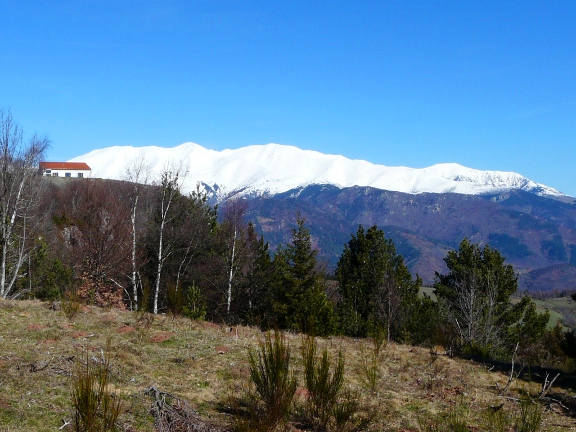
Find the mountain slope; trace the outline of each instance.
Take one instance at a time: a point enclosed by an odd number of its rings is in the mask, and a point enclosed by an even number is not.
[[[539,290],[555,290],[576,289],[576,205],[546,198],[522,191],[514,191],[499,195],[432,194],[426,193],[416,195],[364,187],[338,188],[327,185],[315,185],[268,197],[254,197],[249,200],[248,219],[254,221],[257,228],[273,246],[287,243],[298,212],[306,219],[315,243],[321,251],[321,257],[334,269],[344,245],[360,224],[366,227],[376,225],[385,231],[386,236],[393,239],[399,253],[403,255],[412,273],[418,273],[428,285],[433,282],[435,271],[444,272],[443,260],[449,250],[456,249],[463,238],[498,249],[519,274],[520,289]]]
[[[93,176],[112,179],[123,179],[127,165],[142,159],[150,167],[151,179],[159,179],[162,171],[171,166],[178,165],[187,169],[188,173],[183,186],[184,190],[191,191],[200,183],[221,200],[229,194],[241,193],[245,195],[271,195],[314,184],[329,184],[340,188],[360,186],[413,194],[426,193],[442,193],[479,194],[494,193],[514,189],[518,189],[545,196],[562,197],[560,192],[544,185],[536,183],[516,173],[476,170],[456,164],[442,164],[420,169],[377,165],[361,160],[352,160],[336,155],[327,155],[313,151],[299,149],[295,147],[275,144],[249,146],[233,150],[214,151],[193,143],[186,143],[173,148],[147,147],[140,148],[128,147],[113,147],[96,150],[71,160],[86,162],[93,168]]]
[[[189,142],[171,149],[155,147],[113,147],[94,151],[73,160],[88,162],[96,177],[122,179],[127,166],[135,161],[145,161],[150,167],[149,179],[158,179],[162,171],[173,166],[187,167],[188,173],[183,188],[187,191],[195,189],[197,183],[202,184],[215,201],[225,201],[230,195],[239,194],[249,201],[247,219],[252,221],[274,248],[289,241],[291,224],[295,222],[297,211],[306,218],[316,244],[330,268],[334,268],[345,244],[360,224],[365,226],[378,225],[393,240],[413,273],[418,273],[428,284],[433,282],[435,272],[444,270],[443,260],[449,250],[456,249],[464,236],[479,244],[487,244],[499,250],[519,273],[520,288],[533,290],[576,289],[576,200],[546,186],[538,184],[515,173],[475,170],[454,164],[443,164],[421,169],[381,166],[361,161],[273,144],[217,152]]]

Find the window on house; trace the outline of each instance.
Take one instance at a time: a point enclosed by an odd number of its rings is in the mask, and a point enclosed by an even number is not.
[[[51,169],[46,169],[45,172],[46,174],[50,174],[51,173]]]
[[[71,173],[65,173],[65,177],[71,177]]]
[[[58,172],[54,172],[53,174],[52,172],[52,176],[58,177],[59,173]]]
[[[82,178],[83,177],[83,173],[79,173],[78,172],[77,177]]]

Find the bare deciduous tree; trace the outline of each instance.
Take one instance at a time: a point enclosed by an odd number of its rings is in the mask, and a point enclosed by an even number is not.
[[[158,242],[156,258],[157,258],[157,264],[154,288],[154,294],[153,313],[158,314],[158,302],[160,290],[162,271],[165,261],[172,252],[164,243],[164,236],[166,227],[173,220],[174,215],[171,209],[175,200],[180,194],[181,184],[187,173],[186,169],[182,165],[164,168],[159,185],[160,189],[160,195],[158,213]]]
[[[247,209],[247,203],[245,200],[233,199],[226,204],[224,212],[224,221],[222,225],[227,249],[226,256],[227,273],[228,275],[226,295],[226,310],[228,319],[230,318],[233,290],[234,279],[238,270],[242,267],[241,261],[245,260],[247,252],[247,246],[244,237],[244,227],[246,226],[244,220],[244,215]]]
[[[138,308],[138,291],[140,284],[140,280],[138,272],[137,251],[137,217],[139,205],[139,201],[142,193],[142,186],[148,183],[150,168],[143,153],[127,164],[124,177],[125,180],[132,183],[132,187],[128,197],[131,209],[130,217],[131,225],[131,261],[132,269],[130,279],[132,287],[131,307],[135,310]]]
[[[65,200],[62,217],[66,221],[62,234],[69,253],[68,259],[75,271],[80,285],[79,290],[80,296],[102,306],[124,307],[123,296],[127,286],[126,275],[129,269],[130,231],[128,220],[129,208],[122,203],[114,185],[95,179],[85,179],[81,181],[68,184],[65,190]]]
[[[20,275],[22,267],[28,256],[31,246],[29,239],[34,208],[38,205],[39,199],[41,180],[37,175],[38,165],[49,145],[49,140],[45,137],[32,136],[26,143],[21,128],[13,118],[9,110],[0,109],[0,245],[1,249],[0,264],[0,298],[18,297],[19,293],[15,292],[15,283]]]

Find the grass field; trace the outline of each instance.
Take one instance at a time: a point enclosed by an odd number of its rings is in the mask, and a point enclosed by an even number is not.
[[[258,329],[243,327],[232,329],[208,322],[192,322],[185,319],[84,306],[72,320],[58,307],[50,309],[50,304],[34,301],[0,301],[0,431],[56,431],[72,418],[70,395],[72,371],[85,352],[96,363],[110,338],[111,388],[124,403],[119,422],[121,431],[154,431],[154,419],[149,413],[153,400],[143,392],[153,386],[187,401],[202,418],[224,430],[233,430],[235,423],[230,405],[243,398],[248,385],[249,368],[247,360],[248,349],[257,347],[264,335]],[[428,348],[388,344],[379,363],[376,392],[370,393],[365,378],[361,360],[370,354],[369,341],[334,337],[318,340],[319,346],[326,347],[333,356],[342,348],[346,363],[346,388],[358,394],[357,398],[367,410],[378,413],[370,431],[420,431],[422,421],[458,409],[471,431],[489,430],[484,421],[485,413],[495,406],[513,414],[519,410],[518,398],[527,393],[537,394],[540,384],[516,381],[506,395],[499,395],[498,390],[507,384],[508,373],[493,371],[486,365],[436,354]],[[558,404],[553,403],[543,413],[543,431],[576,430],[576,420]],[[292,349],[295,372],[302,387],[301,335],[289,333],[285,335]],[[567,404],[574,400],[574,390],[557,386],[549,394]],[[299,430],[297,420],[293,418],[288,430]]]

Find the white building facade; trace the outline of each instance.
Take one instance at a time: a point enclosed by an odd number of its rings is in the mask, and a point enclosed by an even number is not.
[[[42,176],[62,177],[77,178],[87,178],[91,177],[92,171],[90,167],[85,162],[40,162],[39,166],[40,172]]]

